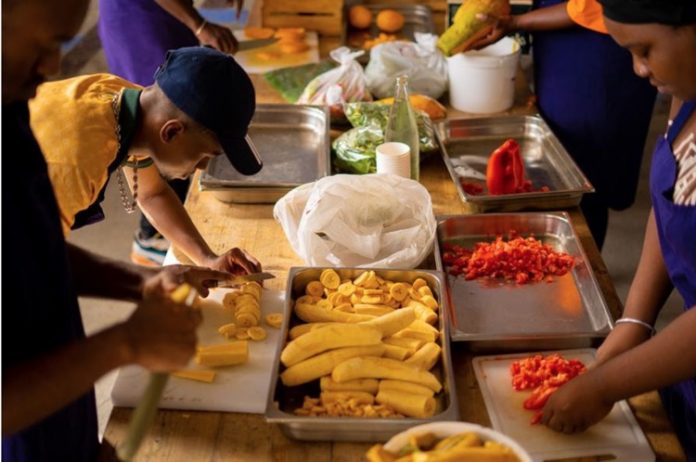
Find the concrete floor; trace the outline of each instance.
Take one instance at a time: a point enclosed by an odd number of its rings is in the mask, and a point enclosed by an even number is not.
[[[668,102],[660,99],[656,106],[646,147],[638,194],[635,204],[628,210],[611,213],[609,231],[602,254],[621,299],[625,299],[641,251],[644,227],[650,208],[647,180],[650,156],[655,140],[666,125]],[[72,232],[71,241],[97,253],[127,261],[130,251],[132,235],[137,225],[138,214],[127,215],[120,203],[117,181],[110,181],[107,191],[104,209],[107,217],[106,221]],[[108,71],[96,32],[97,4],[94,0],[81,32],[81,40],[67,53],[62,77],[87,73],[104,72]],[[85,327],[89,334],[126,319],[133,308],[132,304],[84,298],[80,300]],[[96,385],[101,435],[112,408],[109,394],[116,376],[112,373],[100,380]],[[657,327],[662,327],[681,311],[681,300],[674,294],[662,312]]]

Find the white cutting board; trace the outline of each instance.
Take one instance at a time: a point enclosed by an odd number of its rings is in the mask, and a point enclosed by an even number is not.
[[[159,407],[165,409],[256,413],[264,413],[270,384],[276,347],[281,340],[280,330],[270,327],[262,320],[260,324],[269,333],[266,339],[260,342],[249,340],[249,361],[242,365],[215,369],[217,373],[214,382],[209,384],[171,376],[162,397]],[[224,296],[231,289],[214,289],[202,305],[203,321],[198,330],[199,345],[222,343],[227,342],[217,331],[219,326],[233,321],[229,311],[223,309],[220,304]],[[133,407],[137,404],[145,389],[149,378],[149,372],[138,366],[127,366],[119,370],[111,395],[114,406]],[[261,320],[267,314],[275,312],[285,313],[284,291],[263,289],[261,299]],[[165,260],[165,264],[175,263],[171,250]],[[192,359],[189,368],[197,368]]]
[[[510,366],[514,360],[532,355],[537,353],[485,356],[473,358],[474,369],[493,428],[507,435],[515,440],[529,452],[535,462],[554,459],[612,454],[620,461],[642,462],[655,461],[655,456],[642,431],[625,401],[617,403],[609,415],[603,420],[582,433],[570,435],[556,432],[543,425],[530,425],[534,412],[523,409],[523,401],[530,395],[531,391],[514,391],[511,381]],[[556,351],[568,359],[578,359],[588,366],[594,361],[595,353],[594,349]],[[545,355],[553,352],[540,352]]]
[[[277,69],[296,66],[313,63],[317,63],[319,59],[318,37],[316,32],[312,31],[306,32],[305,42],[310,47],[307,51],[299,53],[288,54],[280,52],[280,46],[278,42],[266,46],[244,51],[237,52],[234,56],[238,63],[250,74],[261,74]],[[242,30],[234,30],[234,35],[240,41],[249,40]],[[261,59],[259,55],[263,53],[272,53],[277,54],[277,58],[270,60]]]

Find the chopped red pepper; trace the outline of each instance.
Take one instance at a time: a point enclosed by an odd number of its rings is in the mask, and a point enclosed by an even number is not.
[[[510,369],[512,376],[512,385],[514,389],[519,391],[533,389],[532,393],[523,403],[524,408],[530,410],[538,410],[542,409],[552,394],[561,386],[586,371],[586,366],[579,360],[567,360],[558,354],[552,354],[545,357],[538,355],[531,356],[512,363]],[[536,424],[540,422],[542,416],[542,412],[536,412],[530,424]]]
[[[545,383],[533,390],[532,394],[523,402],[523,407],[528,410],[538,410],[542,409],[550,397],[559,387],[555,386],[551,386]]]
[[[465,181],[462,177],[460,183],[463,190],[466,194],[474,196],[483,193],[484,189],[482,185],[477,183]]]
[[[519,144],[513,139],[508,139],[498,148],[493,152],[488,160],[486,178],[487,186],[490,193],[494,195],[508,194],[517,192],[524,187],[525,178],[524,165],[521,157]]]
[[[510,238],[506,241],[498,235],[493,243],[482,242],[476,243],[472,251],[459,246],[445,246],[445,252],[443,256],[443,262],[450,267],[448,272],[453,275],[463,274],[467,280],[482,278],[503,278],[521,284],[532,282],[549,281],[548,277],[565,275],[574,265],[574,259],[566,253],[556,251],[551,247],[532,237],[525,238],[521,237]],[[511,237],[516,234],[511,231]]]

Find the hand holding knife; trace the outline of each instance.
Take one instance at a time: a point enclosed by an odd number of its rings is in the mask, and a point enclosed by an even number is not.
[[[259,282],[268,279],[276,278],[273,274],[266,272],[259,272],[245,275],[233,276],[227,280],[212,280],[208,288],[232,288],[237,287],[247,282]]]

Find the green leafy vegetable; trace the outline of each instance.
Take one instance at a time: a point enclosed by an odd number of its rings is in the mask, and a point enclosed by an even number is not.
[[[337,66],[337,63],[332,60],[323,60],[318,63],[314,63],[298,66],[279,69],[265,73],[264,77],[269,84],[280,93],[285,100],[291,103],[295,103],[299,98],[307,84],[317,76]]]
[[[390,106],[382,103],[357,102],[344,104],[344,110],[347,118],[354,127],[337,138],[332,145],[334,152],[334,165],[338,171],[360,174],[376,172],[376,147],[384,142],[384,131],[388,122]],[[421,161],[431,153],[437,150],[437,145],[431,120],[427,114],[416,110],[416,120],[418,125],[420,146]]]

